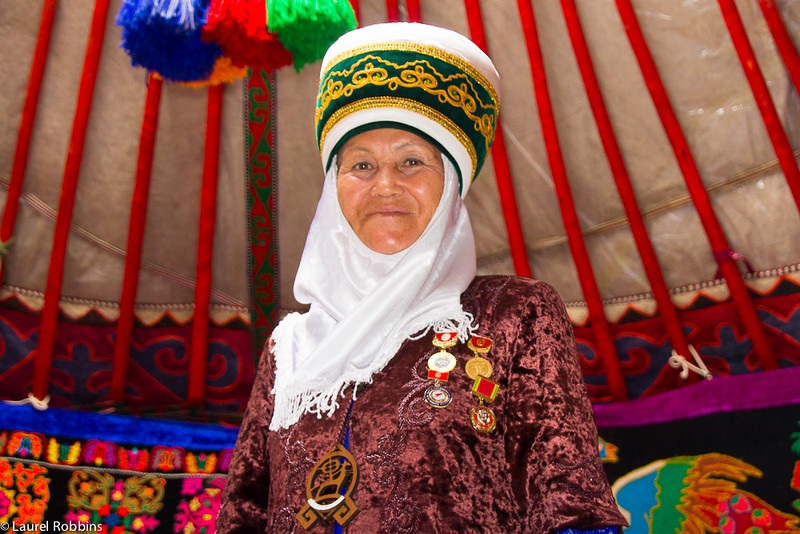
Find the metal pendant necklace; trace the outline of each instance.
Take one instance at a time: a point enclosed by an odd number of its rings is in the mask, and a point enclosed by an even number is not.
[[[354,390],[337,442],[315,465],[309,473],[306,484],[306,492],[307,502],[296,515],[297,520],[304,529],[308,530],[319,521],[334,520],[339,528],[343,527],[357,515],[358,509],[351,497],[357,487],[359,472],[357,462],[348,449],[350,440],[350,418],[355,400]]]

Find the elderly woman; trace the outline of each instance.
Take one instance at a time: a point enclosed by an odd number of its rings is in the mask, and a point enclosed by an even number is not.
[[[307,239],[294,288],[298,301],[311,305],[307,314],[291,313],[278,325],[263,356],[233,458],[216,529],[223,532],[472,533],[616,532],[623,523],[598,457],[598,439],[579,367],[571,326],[557,292],[543,282],[508,276],[476,277],[476,255],[470,222],[462,200],[485,159],[493,139],[498,110],[498,76],[490,59],[466,38],[452,31],[418,24],[394,23],[366,27],[346,34],[331,47],[323,61],[316,116],[317,134],[326,175],[320,202]]]

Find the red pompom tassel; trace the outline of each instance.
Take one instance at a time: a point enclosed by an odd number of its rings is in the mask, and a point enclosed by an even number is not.
[[[208,42],[213,41],[220,46],[225,56],[230,58],[233,65],[239,67],[250,67],[255,69],[272,70],[291,64],[293,60],[292,54],[285,48],[276,35],[269,32],[267,25],[267,10],[265,0],[211,0],[207,14],[207,22],[203,29],[203,39]]]

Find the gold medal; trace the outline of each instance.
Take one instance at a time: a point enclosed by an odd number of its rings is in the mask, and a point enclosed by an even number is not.
[[[476,355],[465,364],[465,372],[470,379],[475,380],[479,375],[488,378],[492,375],[492,367],[490,362],[486,359]]]
[[[478,405],[471,410],[469,418],[471,424],[475,430],[481,433],[489,433],[495,430],[497,422],[495,414],[489,407],[484,405],[484,401],[489,402],[494,401],[499,391],[500,387],[499,383],[492,380],[479,374],[475,379],[471,390],[472,394],[479,399]]]
[[[495,430],[497,421],[494,412],[480,401],[479,405],[473,408],[470,413],[470,421],[473,428],[480,433],[489,433]]]
[[[465,367],[465,372],[470,379],[475,380],[479,375],[488,378],[492,375],[492,368],[491,363],[480,355],[486,355],[491,349],[493,343],[490,338],[475,335],[471,337],[467,345],[470,350],[474,353],[474,357],[468,361]]]

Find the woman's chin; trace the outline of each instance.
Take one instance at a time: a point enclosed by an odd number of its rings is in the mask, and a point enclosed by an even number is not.
[[[396,254],[408,248],[416,239],[416,237],[400,236],[394,236],[378,235],[360,239],[366,246],[375,252],[387,255]]]

